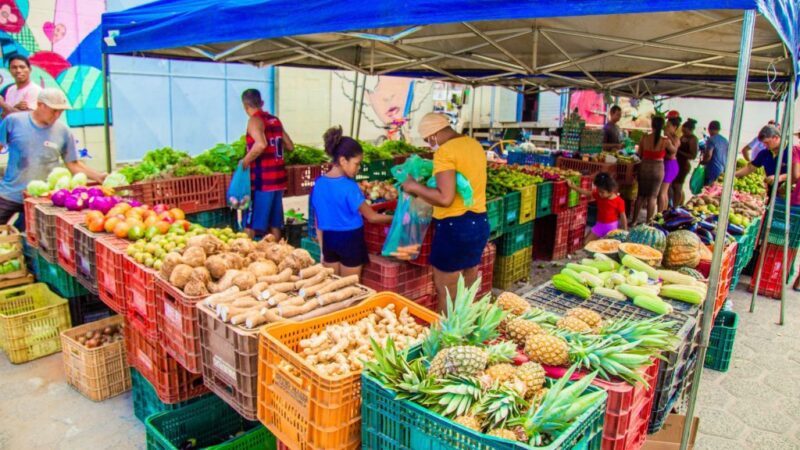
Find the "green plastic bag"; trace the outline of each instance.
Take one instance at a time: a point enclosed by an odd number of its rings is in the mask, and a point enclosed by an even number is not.
[[[702,165],[698,165],[694,170],[691,176],[690,183],[690,189],[692,194],[696,195],[700,193],[705,185],[705,167]]]
[[[462,173],[458,172],[456,174],[456,191],[461,196],[466,207],[470,207],[474,204],[473,191],[470,182]],[[436,178],[432,176],[427,183],[427,187],[434,188],[437,186],[436,182]]]
[[[431,177],[433,172],[433,161],[421,158],[417,155],[412,155],[401,164],[392,167],[391,171],[397,183],[403,183],[409,176],[419,181]]]

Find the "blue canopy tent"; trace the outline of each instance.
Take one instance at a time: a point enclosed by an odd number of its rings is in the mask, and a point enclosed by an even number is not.
[[[791,128],[800,48],[800,15],[797,1],[771,0],[644,1],[640,0],[572,0],[566,3],[541,0],[406,0],[401,2],[308,0],[301,3],[287,0],[161,0],[136,8],[102,15],[103,53],[248,63],[260,66],[281,65],[352,70],[362,74],[393,75],[444,80],[476,86],[500,85],[526,92],[573,87],[593,89],[615,95],[642,98],[678,96],[729,98],[734,100],[730,148],[720,208],[719,227],[727,228],[744,99],[785,101],[784,129]],[[699,361],[704,361],[719,278],[711,277],[705,307]],[[719,273],[725,233],[718,234],[710,273]],[[690,424],[702,370],[695,371],[688,417]],[[686,426],[682,448],[686,448],[690,428]]]

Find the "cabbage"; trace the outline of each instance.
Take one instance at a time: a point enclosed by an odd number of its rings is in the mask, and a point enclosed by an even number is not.
[[[36,197],[41,196],[47,194],[50,190],[50,186],[46,182],[39,180],[34,180],[29,182],[26,189],[30,195]]]
[[[47,182],[51,189],[59,189],[55,187],[57,182],[66,176],[68,178],[67,185],[71,176],[71,172],[67,169],[63,167],[55,167],[50,173],[47,178]],[[68,185],[63,187],[64,189],[69,187]]]
[[[86,192],[87,193],[89,197],[105,197],[105,194],[100,188],[96,187],[91,187],[93,188],[89,188]]]
[[[88,183],[88,178],[86,174],[82,173],[78,173],[74,175],[73,175],[71,180],[70,183],[70,188],[75,188],[79,186],[86,186]]]
[[[117,171],[108,174],[103,183],[103,187],[112,187],[112,188],[116,187],[125,186],[129,184],[125,176]]]
[[[66,198],[70,195],[69,190],[63,189],[55,192],[51,195],[51,199],[52,203],[56,206],[63,207],[65,203]]]
[[[56,181],[53,185],[51,185],[52,188],[57,190],[64,189],[69,189],[69,185],[71,180],[70,176],[66,175],[68,176],[63,176]]]
[[[66,198],[65,202],[65,206],[68,210],[73,211],[79,211],[84,209],[84,200],[79,196],[71,195]]]

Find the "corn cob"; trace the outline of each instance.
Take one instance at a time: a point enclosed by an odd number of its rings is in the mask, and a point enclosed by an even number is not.
[[[584,299],[589,298],[592,292],[587,287],[580,284],[567,275],[557,274],[552,277],[553,285],[560,291],[578,296]]]
[[[702,294],[693,286],[688,286],[675,284],[663,285],[660,291],[660,295],[664,297],[692,304],[701,304],[704,298],[704,294]]]
[[[633,303],[637,306],[660,315],[671,314],[673,310],[672,306],[665,302],[657,296],[645,295],[638,295],[633,299]]]
[[[593,293],[602,296],[610,298],[616,300],[623,301],[628,300],[626,296],[615,289],[611,289],[603,287],[593,287]]]
[[[659,277],[658,273],[656,269],[631,255],[625,255],[622,259],[622,264],[626,267],[639,271],[647,273],[650,278],[656,279]]]
[[[573,270],[577,272],[588,272],[594,275],[601,273],[597,268],[574,263],[567,263],[566,268]]]

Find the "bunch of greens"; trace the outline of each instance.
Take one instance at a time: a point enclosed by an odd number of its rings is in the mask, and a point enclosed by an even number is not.
[[[287,166],[296,165],[304,165],[321,164],[327,162],[330,160],[328,156],[323,150],[313,147],[298,144],[294,144],[294,149],[290,152],[285,153],[284,158],[285,163]]]
[[[361,145],[364,152],[363,163],[369,163],[373,161],[393,159],[393,155],[391,151],[387,148],[382,147],[377,147],[373,144],[365,141],[358,141]]]
[[[381,150],[385,150],[389,152],[393,155],[401,156],[415,154],[426,153],[428,150],[424,148],[414,146],[404,141],[385,141],[380,147]]]
[[[219,144],[204,152],[194,158],[195,164],[204,166],[214,173],[231,173],[235,170],[238,163],[244,156],[246,152],[246,145],[245,138],[243,135],[240,139],[230,144]]]

